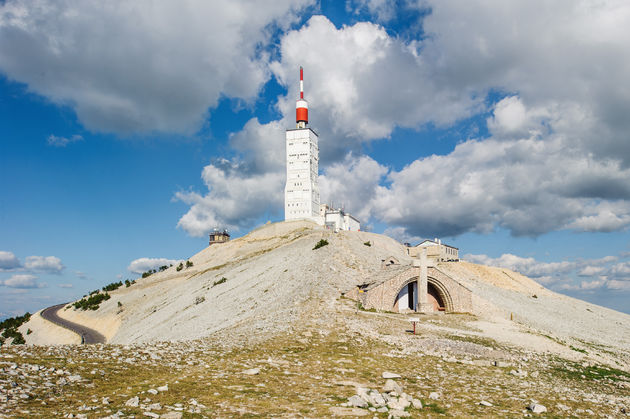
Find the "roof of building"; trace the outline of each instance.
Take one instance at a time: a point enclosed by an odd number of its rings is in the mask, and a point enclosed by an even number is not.
[[[426,244],[437,245],[442,245],[451,248],[459,250],[458,248],[444,243],[434,241],[434,240],[425,239],[425,240],[421,242],[415,246],[413,247],[419,247]]]

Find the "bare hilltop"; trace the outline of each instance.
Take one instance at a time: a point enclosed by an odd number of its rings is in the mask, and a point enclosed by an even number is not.
[[[383,271],[382,261],[394,257],[402,266],[414,264],[403,245],[388,237],[368,232],[331,232],[305,220],[265,225],[238,239],[206,248],[189,259],[191,266],[174,266],[117,289],[94,310],[81,310],[69,305],[57,312],[60,317],[98,331],[107,340],[105,345],[81,345],[79,336],[36,315],[20,327],[28,345],[2,346],[1,376],[23,389],[22,397],[0,381],[0,417],[22,410],[51,415],[121,416],[150,413],[159,417],[179,417],[188,413],[211,417],[274,415],[294,417],[350,416],[402,417],[413,416],[510,416],[528,414],[623,416],[630,404],[630,316],[552,292],[531,279],[510,270],[464,262],[439,262],[437,268],[472,293],[471,313],[406,314],[365,309],[343,295]],[[51,368],[63,377],[78,376],[75,381],[92,386],[80,391],[68,378],[61,384],[45,375]],[[32,371],[27,391],[9,374],[12,368],[19,378],[22,370]],[[410,317],[420,317],[415,336],[411,331]],[[78,393],[93,401],[79,406]],[[314,249],[322,239],[328,244]],[[167,390],[155,390],[167,383]]]

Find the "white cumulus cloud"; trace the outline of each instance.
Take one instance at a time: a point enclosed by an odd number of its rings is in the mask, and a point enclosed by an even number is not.
[[[190,133],[199,129],[208,109],[216,105],[221,95],[249,101],[256,97],[261,86],[269,78],[268,55],[264,52],[274,25],[284,28],[296,19],[299,12],[311,2],[307,0],[268,0],[257,2],[230,0],[193,0],[172,3],[147,0],[125,1],[42,0],[35,2],[7,0],[0,7],[0,70],[11,79],[27,84],[30,91],[43,95],[55,103],[72,107],[80,120],[89,130],[120,133],[165,132]]]
[[[3,281],[2,284],[7,287],[24,289],[33,288],[41,288],[47,285],[37,282],[37,276],[28,274],[14,274],[10,278]]]
[[[158,268],[162,266],[176,265],[182,261],[178,260],[173,260],[165,258],[149,258],[143,257],[131,261],[127,269],[132,273],[141,274],[147,271]]]
[[[59,274],[65,267],[62,263],[60,258],[53,256],[28,256],[25,260],[24,267],[28,270],[32,271],[36,271]]]
[[[21,267],[21,264],[17,257],[12,252],[6,251],[0,251],[0,271],[9,271],[17,269]]]
[[[625,87],[630,60],[630,28],[623,24],[630,15],[630,4],[605,0],[595,4],[562,0],[550,5],[535,1],[505,2],[497,1],[461,1],[417,2],[419,8],[431,11],[421,17],[425,36],[416,40],[389,35],[384,27],[367,22],[337,27],[324,16],[314,16],[301,28],[285,33],[280,42],[280,55],[270,66],[272,73],[289,91],[277,101],[283,118],[266,125],[252,119],[231,143],[244,156],[257,156],[230,161],[229,168],[216,163],[206,168],[203,176],[210,193],[179,193],[178,198],[192,206],[179,225],[197,236],[218,224],[244,225],[281,206],[283,179],[282,129],[293,125],[295,100],[298,96],[297,68],[304,65],[306,98],[310,105],[311,125],[319,132],[323,198],[350,204],[350,210],[394,228],[405,228],[404,235],[415,237],[451,236],[471,232],[491,232],[500,227],[516,235],[535,236],[558,230],[606,232],[624,230],[630,226],[630,118],[630,94]],[[389,137],[398,127],[420,129],[427,124],[449,126],[471,116],[483,116],[490,136],[466,139],[449,152],[426,157],[404,156],[409,162],[402,170],[379,171],[360,180],[367,184],[351,188],[354,177],[341,180],[341,176],[351,174],[356,161],[383,167],[381,162],[360,155],[361,143]],[[393,12],[388,2],[356,2],[377,14]],[[253,183],[274,196],[249,199],[241,191]],[[256,131],[276,135],[269,150],[261,146]],[[259,186],[265,175],[270,183]],[[497,101],[488,100],[499,92]]]

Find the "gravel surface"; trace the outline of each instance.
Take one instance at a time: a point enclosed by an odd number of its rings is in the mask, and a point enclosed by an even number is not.
[[[144,279],[129,287],[110,292],[112,298],[102,303],[97,311],[80,312],[70,309],[60,314],[95,329],[108,338],[108,342],[125,344],[146,342],[190,340],[208,337],[227,345],[267,339],[277,333],[289,330],[306,318],[322,325],[335,321],[340,294],[363,282],[381,269],[381,260],[393,255],[403,264],[412,263],[403,246],[389,237],[366,232],[347,232],[333,233],[305,220],[264,225],[247,235],[224,244],[210,246],[190,258],[194,266],[177,271],[175,266]],[[479,323],[477,332],[517,344],[521,341],[532,347],[582,355],[583,351],[603,362],[630,365],[630,316],[551,292],[530,279],[509,270],[460,262],[439,264],[438,268],[473,291],[474,314],[486,323]],[[322,238],[330,244],[313,251],[314,245]],[[34,334],[47,334],[45,329],[32,323]]]

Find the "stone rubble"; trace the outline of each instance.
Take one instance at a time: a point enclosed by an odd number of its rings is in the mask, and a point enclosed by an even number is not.
[[[388,417],[393,418],[409,417],[412,415],[406,410],[410,407],[417,410],[423,409],[422,401],[403,392],[402,386],[397,383],[393,378],[401,378],[401,375],[389,372],[384,372],[381,376],[387,379],[383,387],[382,393],[375,389],[360,387],[356,387],[356,394],[348,398],[347,402],[342,404],[342,407],[351,407],[365,409],[375,412],[384,413],[389,413]]]

